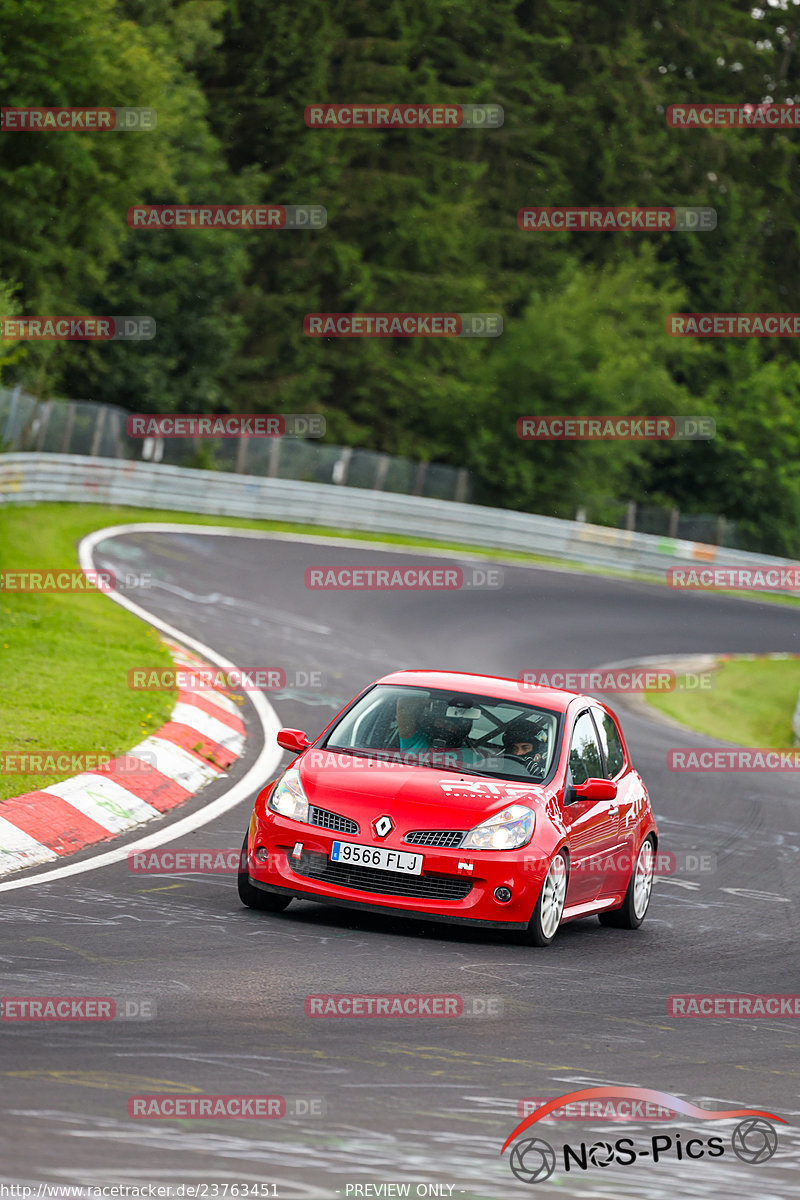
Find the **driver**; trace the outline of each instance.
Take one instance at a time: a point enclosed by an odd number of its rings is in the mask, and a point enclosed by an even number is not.
[[[504,754],[520,760],[523,762],[529,774],[544,774],[547,757],[547,735],[544,721],[533,721],[517,719],[503,731],[502,741]]]

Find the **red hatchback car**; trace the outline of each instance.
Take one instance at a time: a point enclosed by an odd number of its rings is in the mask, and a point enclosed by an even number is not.
[[[238,893],[245,906],[280,912],[295,898],[414,917],[520,931],[533,945],[549,945],[562,922],[596,913],[603,924],[637,929],[645,917],[651,896],[658,832],[646,789],[633,764],[613,711],[592,697],[552,688],[528,688],[510,679],[426,670],[404,670],[385,676],[360,693],[311,744],[301,731],[284,729],[277,735],[280,746],[298,755],[286,771],[258,794],[244,843]]]

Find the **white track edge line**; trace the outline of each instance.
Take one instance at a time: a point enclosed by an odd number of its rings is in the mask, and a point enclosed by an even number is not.
[[[8,891],[46,883],[79,874],[123,861],[131,851],[151,848],[174,840],[203,826],[227,812],[266,781],[279,764],[283,752],[272,740],[280,725],[278,715],[261,691],[253,691],[248,693],[264,736],[264,745],[256,760],[243,777],[226,792],[202,809],[152,834],[79,863],[69,864],[19,879],[0,883],[0,891]],[[114,592],[107,594],[109,598],[149,624],[226,670],[240,670],[234,664],[209,647],[149,613],[126,597]],[[108,527],[92,532],[82,539],[78,546],[79,564],[84,571],[93,570],[93,551],[98,542],[117,536],[144,530],[166,532],[205,531],[204,527],[183,524],[172,526],[138,523]],[[236,531],[227,529],[228,535]]]

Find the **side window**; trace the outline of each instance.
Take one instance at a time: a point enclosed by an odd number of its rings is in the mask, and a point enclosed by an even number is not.
[[[578,717],[573,730],[569,756],[569,765],[573,784],[581,784],[590,778],[603,778],[601,755],[594,724],[589,713],[585,712]]]
[[[614,720],[606,713],[596,707],[593,711],[607,765],[607,774],[610,779],[617,775],[624,765],[624,754],[620,737]]]

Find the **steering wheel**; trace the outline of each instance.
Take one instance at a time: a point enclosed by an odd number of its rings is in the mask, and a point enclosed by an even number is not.
[[[544,777],[546,761],[545,755],[539,751],[535,756],[526,757],[505,752],[504,757],[509,760],[517,762],[524,766],[527,773],[531,776],[535,776]]]

